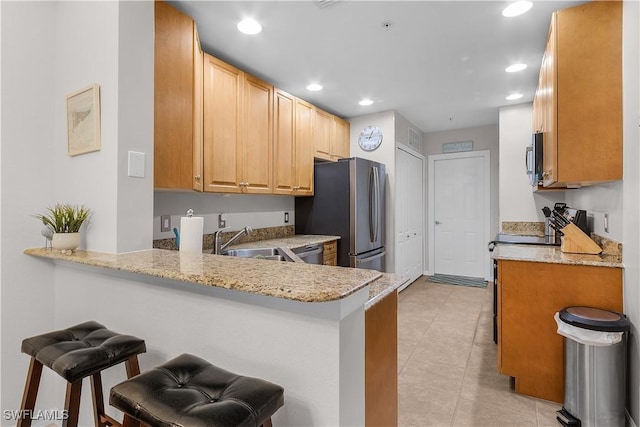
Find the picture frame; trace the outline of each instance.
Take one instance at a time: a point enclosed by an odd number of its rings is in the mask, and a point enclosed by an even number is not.
[[[74,156],[91,152],[99,151],[101,147],[100,108],[100,88],[98,84],[91,85],[66,96],[67,120],[67,155]]]

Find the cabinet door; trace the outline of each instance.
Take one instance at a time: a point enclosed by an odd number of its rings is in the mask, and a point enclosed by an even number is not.
[[[274,97],[274,138],[273,145],[274,179],[274,194],[284,194],[289,195],[293,194],[294,180],[294,170],[295,154],[294,150],[295,126],[295,97],[275,88]]]
[[[605,267],[499,260],[498,273],[499,278],[498,305],[498,368],[500,373],[514,377],[516,392],[556,402],[562,402],[564,390],[563,336],[558,335],[554,314],[565,307],[581,305],[620,312],[623,308],[622,281],[622,269]]]
[[[198,35],[197,29],[194,22],[193,34],[194,42],[194,91],[193,96],[194,100],[193,117],[193,158],[192,189],[198,191],[203,191],[203,102],[203,63],[204,59]]]
[[[314,121],[313,106],[305,101],[296,98],[295,103],[295,143],[294,182],[294,195],[304,196],[309,195],[313,195],[313,168],[314,140],[313,125]]]
[[[333,119],[333,128],[332,147],[331,152],[333,160],[350,157],[350,123],[338,117],[334,116]]]
[[[242,166],[239,154],[240,140],[240,107],[242,96],[243,73],[236,68],[217,59],[205,53],[204,58],[203,140],[204,191],[215,192],[232,192],[236,193],[241,191],[239,170]]]
[[[315,152],[314,156],[326,160],[331,160],[332,158],[333,126],[334,128],[333,117],[334,116],[318,108],[314,108],[314,117],[315,121],[314,134],[314,142]]]
[[[540,119],[542,124],[543,138],[543,185],[549,186],[557,181],[558,158],[557,153],[556,125],[557,103],[556,72],[556,26],[557,18],[555,12],[552,17],[547,43],[541,69],[541,91],[542,95],[540,100],[542,109]]]
[[[245,74],[244,87],[244,96],[242,122],[243,135],[240,139],[241,149],[240,158],[242,162],[241,175],[241,186],[244,193],[272,193],[272,166],[273,162],[272,155],[273,86],[266,83],[252,76]]]
[[[194,118],[193,114],[194,102],[194,23],[191,18],[163,2],[155,2],[154,89],[154,187],[169,189],[191,189],[193,185],[193,153],[194,137],[193,132]]]

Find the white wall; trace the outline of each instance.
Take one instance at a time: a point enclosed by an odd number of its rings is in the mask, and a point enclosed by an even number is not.
[[[64,326],[54,303],[59,284],[56,269],[49,264],[21,254],[24,248],[44,245],[44,240],[40,234],[41,225],[30,216],[57,202],[82,203],[95,212],[82,245],[88,249],[109,252],[151,248],[153,199],[152,182],[153,120],[153,2],[0,2],[2,25],[2,89],[1,170],[2,236],[1,269],[2,409],[18,409],[29,359],[19,351],[22,338]],[[65,95],[97,82],[101,88],[101,131],[102,149],[98,152],[72,157],[66,155],[66,116]],[[48,376],[42,382],[37,405],[43,409],[62,406],[61,389],[52,376]],[[147,153],[146,178],[126,177],[126,157],[129,149]],[[93,309],[94,316],[99,317],[101,311]],[[3,425],[14,424],[7,420],[2,420]]]
[[[640,340],[637,326],[640,322],[640,219],[638,215],[640,208],[640,175],[638,168],[640,161],[640,137],[638,128],[640,123],[640,68],[639,64],[640,38],[638,29],[640,25],[640,7],[637,1],[624,1],[623,18],[623,129],[624,173],[623,181],[555,193],[532,194],[518,170],[523,163],[524,151],[530,140],[531,124],[531,105],[522,105],[500,109],[500,221],[543,221],[543,216],[539,208],[545,205],[551,206],[555,201],[566,201],[569,206],[586,209],[593,220],[593,231],[623,243],[624,281],[624,310],[633,324],[629,342],[629,399],[627,407],[636,425],[640,422]],[[604,233],[603,220],[604,212],[609,214],[609,233]]]
[[[44,206],[54,203],[56,183],[54,153],[54,75],[51,71],[55,62],[54,49],[54,3],[0,2],[1,18],[1,97],[0,170],[1,179],[0,200],[2,215],[0,224],[1,240],[0,276],[1,334],[1,409],[18,409],[29,360],[20,353],[20,343],[23,338],[51,328],[54,318],[54,270],[51,265],[41,265],[21,253],[24,248],[44,245],[44,239],[40,234],[40,224],[29,215],[40,212]],[[44,392],[39,401],[43,408],[54,408],[57,402],[46,392],[50,384],[43,379]],[[16,424],[3,419],[2,425]]]
[[[490,150],[490,168],[491,172],[490,179],[490,236],[493,237],[498,231],[498,139],[498,129],[496,125],[485,126],[424,134],[423,143],[423,148],[425,156],[442,154],[442,144],[452,142],[473,141],[473,151]],[[434,266],[428,265],[429,255],[429,247],[426,251],[425,269],[431,271]],[[428,242],[429,224],[425,229],[425,237]],[[428,162],[425,163],[425,177],[428,177]],[[424,198],[428,201],[428,193]],[[428,187],[428,181],[425,185],[426,190]]]
[[[153,239],[173,238],[175,234],[171,231],[167,232],[160,232],[160,215],[171,215],[171,227],[180,228],[180,217],[185,216],[187,209],[193,209],[195,215],[204,217],[204,234],[211,234],[218,229],[218,214],[225,213],[227,227],[231,227],[229,231],[238,230],[248,225],[255,229],[260,228],[291,225],[295,225],[295,200],[293,196],[254,195],[235,195],[189,192],[177,192],[155,191],[154,199]],[[289,212],[289,223],[284,222],[284,212]]]
[[[623,243],[624,283],[624,310],[632,323],[632,329],[629,341],[629,384],[629,397],[627,407],[636,425],[640,425],[640,339],[639,335],[640,315],[640,219],[640,174],[638,168],[640,164],[640,134],[639,130],[640,122],[640,4],[636,1],[624,1],[623,6],[623,150],[624,155],[623,172],[623,181],[589,188],[585,188],[567,194],[567,203],[583,206],[595,214],[594,231]],[[602,216],[604,212],[608,212],[610,217],[610,233],[604,233]]]
[[[386,240],[385,245],[387,254],[385,259],[386,267],[386,272],[395,272],[395,253],[394,249],[395,241],[394,237],[395,233],[395,225],[394,212],[395,200],[394,196],[395,182],[395,152],[396,148],[395,131],[395,120],[396,114],[392,111],[357,117],[348,119],[350,123],[350,153],[352,157],[358,157],[368,159],[385,164],[386,174],[387,178],[385,186],[386,209],[385,214],[385,224],[386,228],[385,235]],[[358,137],[360,133],[365,127],[370,125],[379,127],[383,133],[383,141],[379,148],[371,152],[363,151],[358,144]]]
[[[554,203],[564,201],[565,191],[551,192],[532,192],[532,188],[529,184],[529,178],[526,174],[525,157],[525,148],[531,144],[532,134],[532,106],[531,103],[501,108],[499,112],[499,142],[500,146],[499,167],[499,227],[505,221],[544,222],[544,216],[541,209],[545,206],[553,208]]]

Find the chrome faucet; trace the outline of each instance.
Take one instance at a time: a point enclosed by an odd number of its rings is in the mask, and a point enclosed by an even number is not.
[[[244,234],[249,235],[253,231],[250,226],[246,226],[225,243],[221,245],[220,238],[220,233],[231,227],[226,227],[218,230],[214,232],[214,245],[213,254],[220,254],[224,249],[237,240]]]

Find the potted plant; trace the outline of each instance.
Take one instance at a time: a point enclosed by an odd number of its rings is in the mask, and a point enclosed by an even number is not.
[[[80,242],[80,228],[89,218],[91,214],[91,210],[81,205],[57,204],[55,206],[47,208],[44,214],[34,215],[37,219],[41,220],[45,227],[52,233],[51,240],[53,248],[62,250],[64,252],[68,251],[71,252],[79,246]]]

